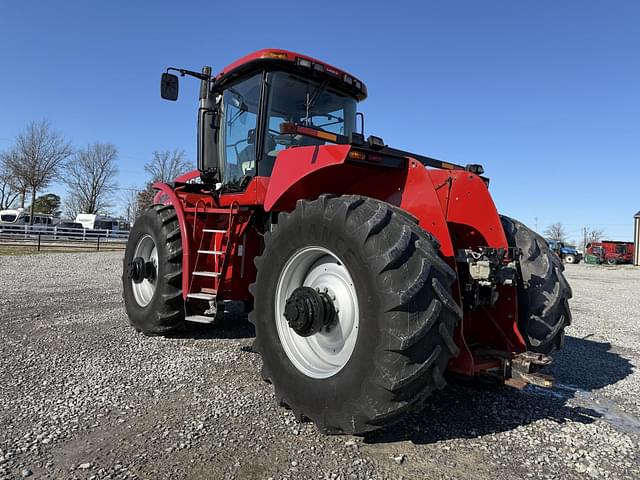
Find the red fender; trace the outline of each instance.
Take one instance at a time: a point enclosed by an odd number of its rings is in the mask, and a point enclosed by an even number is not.
[[[266,193],[264,207],[266,211],[291,211],[295,206],[296,200],[300,198],[315,198],[323,193],[348,194],[359,194],[379,199],[398,206],[408,211],[417,217],[421,226],[436,237],[441,245],[441,253],[455,269],[454,252],[445,218],[430,177],[425,167],[414,159],[408,159],[407,169],[391,169],[345,162],[351,147],[347,145],[329,145],[302,147],[282,151],[278,156]]]
[[[336,184],[335,179],[327,178],[326,184],[321,182],[327,175],[327,168],[343,165],[351,147],[347,145],[329,145],[325,146],[313,146],[301,147],[283,150],[278,154],[266,193],[264,207],[265,211],[278,210],[293,210],[296,200],[300,198],[312,198],[318,187],[324,190],[317,193],[316,197],[322,193],[327,193],[335,191]]]
[[[151,186],[158,191],[155,202],[157,198],[162,198],[161,204],[171,204],[174,208],[177,215],[182,240],[183,258],[183,265],[191,265],[190,261],[191,253],[190,231],[185,220],[185,215],[182,203],[172,187],[164,183],[157,182]],[[190,276],[190,269],[183,268],[182,281],[182,291],[185,298],[189,290]]]

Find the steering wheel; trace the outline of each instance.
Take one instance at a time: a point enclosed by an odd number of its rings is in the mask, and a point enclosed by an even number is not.
[[[247,142],[248,144],[248,139],[244,138],[246,139],[241,139],[234,143],[226,146],[226,148],[234,148],[235,153],[236,155],[236,159],[239,159],[240,153],[238,149],[238,145],[244,142]]]

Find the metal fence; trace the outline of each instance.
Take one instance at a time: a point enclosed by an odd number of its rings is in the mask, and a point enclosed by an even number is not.
[[[35,247],[39,251],[46,248],[54,249],[58,247],[77,249],[107,250],[124,249],[130,232],[96,229],[85,229],[69,228],[45,225],[22,225],[0,224],[0,246],[10,247],[15,246],[28,246]]]

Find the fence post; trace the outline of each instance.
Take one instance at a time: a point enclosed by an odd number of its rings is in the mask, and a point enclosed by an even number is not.
[[[99,251],[100,247],[100,235],[98,235],[97,240],[97,251]]]
[[[38,238],[37,247],[37,251],[40,252],[41,250],[41,234],[42,233],[38,232]]]

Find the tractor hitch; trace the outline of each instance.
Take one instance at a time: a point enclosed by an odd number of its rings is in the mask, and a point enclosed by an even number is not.
[[[492,363],[488,368],[484,368],[478,371],[479,378],[489,379],[493,382],[497,381],[504,384],[521,390],[529,384],[544,388],[551,388],[555,385],[553,377],[537,371],[551,364],[553,360],[551,356],[529,351],[518,353],[513,353],[506,351],[489,348],[481,348],[473,352],[480,363]]]
[[[520,389],[524,388],[528,384],[530,384],[545,388],[552,388],[554,384],[554,380],[552,376],[540,373],[536,371],[552,363],[552,358],[546,355],[529,351],[526,351],[516,355],[510,360],[505,362],[505,378],[504,383],[510,386]]]

